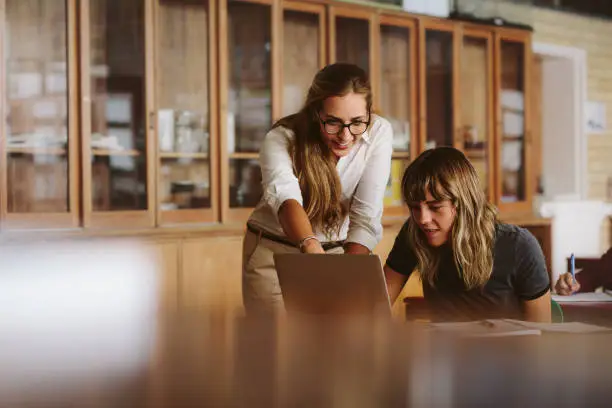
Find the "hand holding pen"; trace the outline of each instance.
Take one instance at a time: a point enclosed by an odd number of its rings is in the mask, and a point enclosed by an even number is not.
[[[570,295],[579,291],[580,289],[580,285],[577,281],[575,275],[575,257],[572,252],[570,259],[570,272],[564,274],[560,276],[555,286],[555,290],[557,294],[562,295]]]

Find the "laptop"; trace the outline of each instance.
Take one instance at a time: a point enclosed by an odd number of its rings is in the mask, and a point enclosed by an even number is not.
[[[311,254],[291,253],[289,254],[274,254],[274,259],[287,314],[344,316],[391,316],[391,306],[380,258],[376,255],[330,254]]]

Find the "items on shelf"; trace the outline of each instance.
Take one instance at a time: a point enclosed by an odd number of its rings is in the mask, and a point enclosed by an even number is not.
[[[402,160],[392,160],[391,167],[391,172],[387,187],[385,191],[384,201],[384,205],[392,207],[401,206],[403,202],[402,193],[402,188],[401,183],[405,166],[405,162]]]
[[[206,130],[205,116],[197,112],[185,110],[161,109],[158,113],[159,149],[163,152],[195,153],[208,152],[209,134]]]
[[[93,133],[91,139],[91,149],[101,149],[117,151],[122,151],[126,148],[120,144],[117,136],[109,135],[103,135],[99,133]]]
[[[393,129],[393,149],[397,151],[409,151],[410,141],[410,125],[408,121],[389,118],[388,119]]]
[[[26,148],[39,148],[64,147],[67,143],[67,134],[58,135],[53,132],[49,132],[41,131],[41,132],[21,134],[17,135],[7,135],[7,147]]]
[[[204,208],[210,206],[209,183],[205,182],[196,182],[188,180],[182,181],[173,181],[171,184],[171,202],[162,203],[162,210],[188,209],[193,208]]]

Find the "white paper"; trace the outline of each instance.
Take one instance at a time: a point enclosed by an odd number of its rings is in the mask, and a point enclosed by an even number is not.
[[[610,328],[593,325],[579,322],[557,323],[545,323],[531,322],[509,319],[505,320],[526,328],[535,329],[545,332],[566,333],[573,333],[578,334],[583,333],[597,333],[601,332],[612,331],[612,329]]]
[[[566,296],[558,295],[552,295],[553,300],[559,303],[567,303],[590,302],[612,302],[612,295],[605,293],[587,292],[585,293],[578,293],[571,295]]]
[[[34,118],[41,119],[51,119],[59,117],[58,105],[56,101],[50,100],[39,100],[34,103],[32,109],[32,113]]]
[[[517,171],[521,168],[522,162],[522,153],[521,155],[522,141],[511,141],[509,142],[504,142],[502,146],[502,169],[510,171]]]
[[[520,326],[509,320],[505,319],[490,319],[486,320],[461,322],[432,323],[430,326],[433,330],[445,333],[453,334],[457,334],[463,337],[500,337],[513,336],[540,335],[542,331],[537,328],[532,328]]]
[[[510,111],[503,112],[503,132],[504,136],[511,136],[522,137],[524,133],[524,119],[522,114]]]
[[[9,99],[23,99],[42,95],[43,85],[43,79],[41,74],[37,73],[9,73],[8,78]]]
[[[227,117],[227,149],[230,154],[235,152],[235,116],[233,112],[228,112]]]
[[[64,94],[67,92],[67,79],[65,73],[51,73],[46,76],[45,81],[45,85],[47,93]]]
[[[520,111],[524,111],[524,97],[523,93],[519,91],[505,89],[501,91],[501,107]]]
[[[131,123],[132,117],[132,97],[128,94],[109,94],[106,103],[106,118],[108,122],[124,123],[128,124]]]
[[[174,138],[174,110],[170,109],[160,109],[158,112],[158,122],[159,144],[160,151],[165,152],[170,152],[173,150]]]
[[[585,130],[587,133],[598,134],[606,132],[606,106],[604,103],[592,101],[588,101],[585,108]]]

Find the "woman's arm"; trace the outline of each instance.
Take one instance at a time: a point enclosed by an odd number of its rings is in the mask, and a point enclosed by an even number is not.
[[[314,235],[311,223],[303,207],[303,200],[298,180],[293,171],[293,161],[289,153],[290,138],[285,128],[274,128],[266,136],[260,152],[260,163],[262,174],[262,181],[264,193],[263,199],[272,209],[277,216],[280,224],[289,240],[298,244],[306,238]],[[304,244],[302,251],[312,253],[324,253],[319,241],[315,239],[308,239]]]
[[[550,292],[546,292],[545,294],[540,297],[536,299],[530,300],[525,300],[521,302],[523,313],[523,319],[527,321],[540,322],[551,322],[551,299]]]
[[[384,272],[388,293],[392,305],[394,303],[401,292],[408,279],[407,275],[400,274],[387,265],[384,265]]]
[[[391,165],[393,131],[389,122],[382,118],[377,118],[376,122],[371,131],[370,140],[372,152],[368,156],[365,169],[352,198],[349,213],[349,227],[345,252],[350,253],[369,253],[378,243],[382,237],[382,219],[384,195],[389,178]]]
[[[515,250],[516,267],[514,280],[515,284],[515,291],[520,301],[523,313],[523,320],[541,322],[551,322],[551,316],[550,280],[542,250],[536,238],[526,229],[522,229],[518,235]]]
[[[314,235],[310,221],[302,205],[293,199],[288,199],[282,204],[278,214],[280,224],[288,238],[294,242],[299,243],[303,239]],[[305,241],[301,251],[307,253],[325,253],[320,242],[316,239],[310,239]]]

